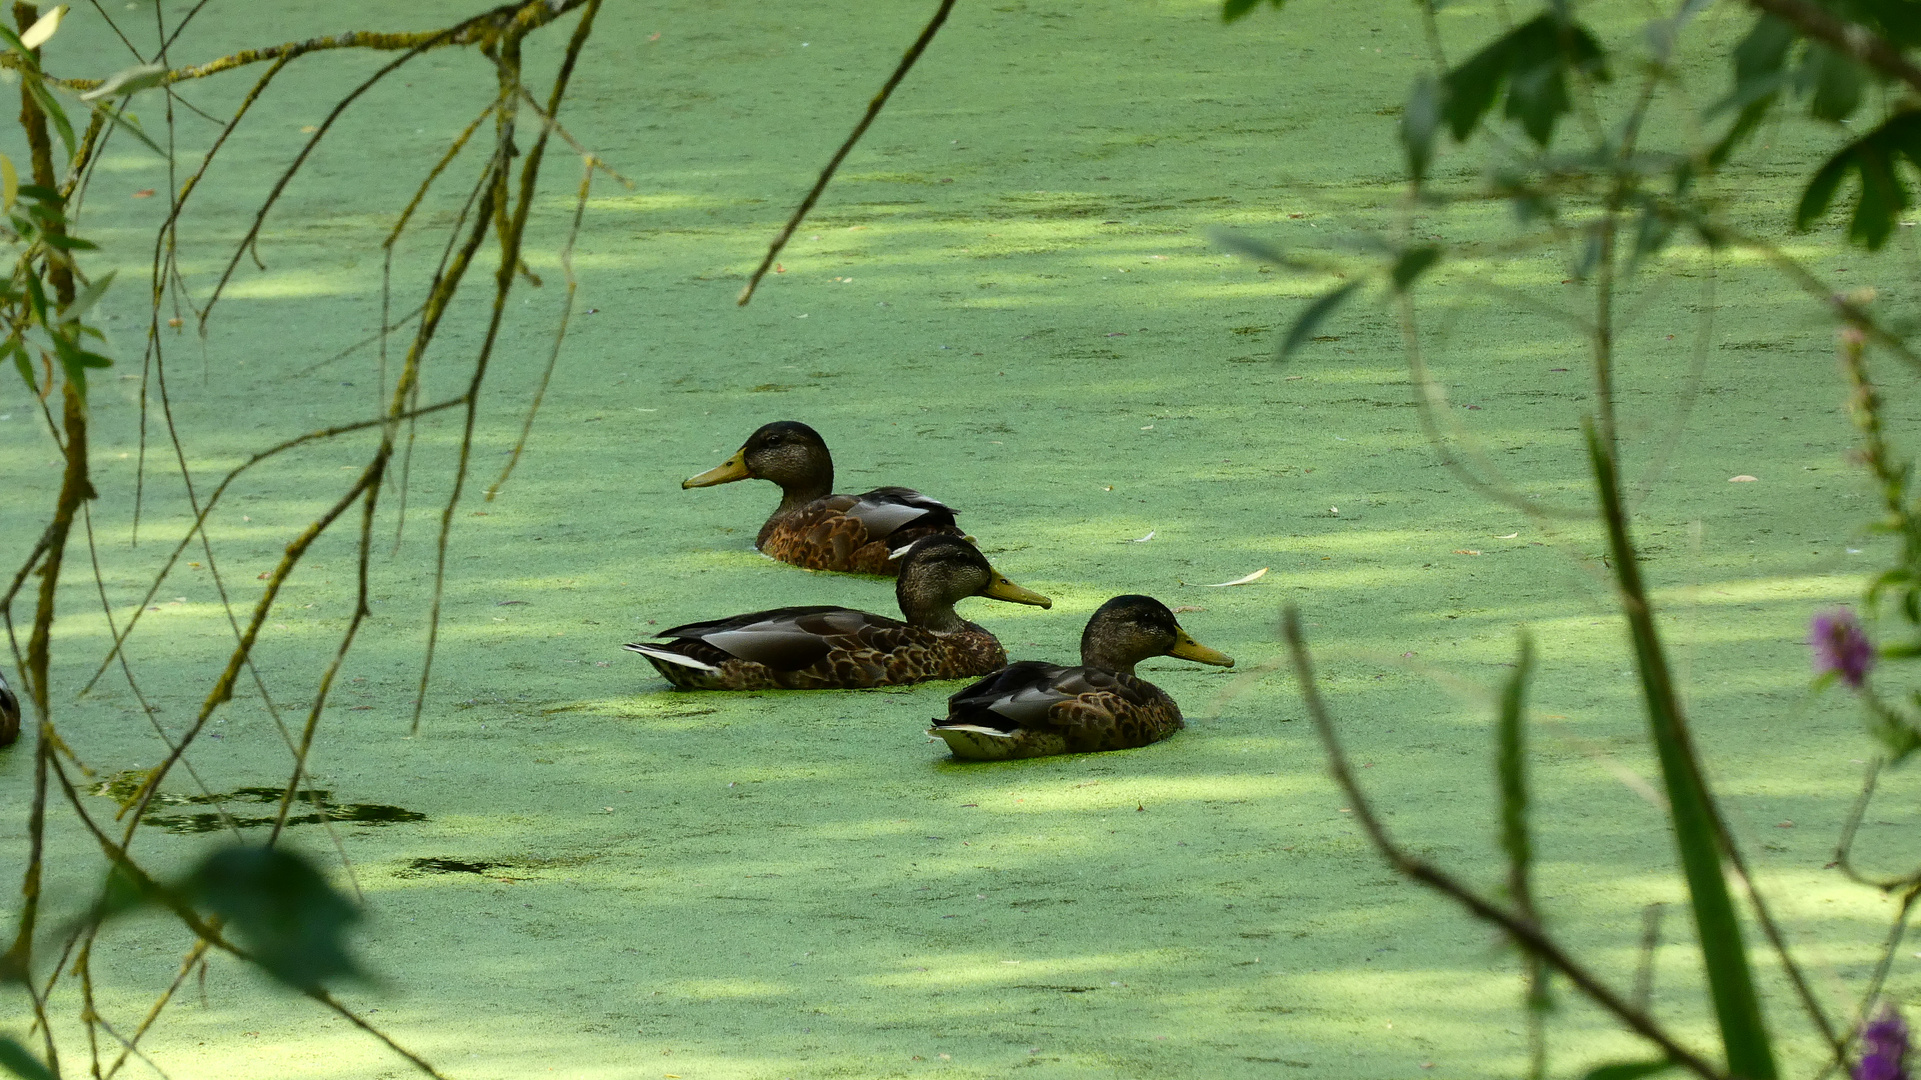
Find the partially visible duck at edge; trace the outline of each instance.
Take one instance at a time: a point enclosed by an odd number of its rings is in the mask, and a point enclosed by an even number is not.
[[[966,597],[977,596],[1051,608],[1051,599],[1014,584],[999,574],[972,544],[955,536],[935,535],[921,538],[902,556],[895,594],[905,621],[839,607],[787,607],[674,627],[660,632],[661,642],[627,644],[625,649],[642,654],[675,688],[729,690],[863,688],[983,675],[1006,664],[1006,653],[992,633],[960,617],[954,605]]]
[[[782,488],[782,500],[757,534],[756,547],[772,558],[806,568],[896,576],[900,564],[890,556],[927,535],[961,535],[953,509],[908,487],[883,487],[858,495],[833,494],[834,469],[827,446],[815,429],[795,421],[779,421],[760,427],[732,457],[718,467],[683,481],[683,489],[717,485],[747,479],[767,479]]]
[[[4,674],[0,674],[0,747],[10,746],[18,739],[21,719],[19,702],[11,690],[5,678]]]
[[[1168,693],[1135,675],[1135,664],[1152,657],[1164,655],[1230,668],[1234,659],[1194,641],[1163,603],[1143,595],[1121,595],[1109,600],[1091,616],[1081,641],[1082,666],[1064,667],[1037,661],[1016,662],[951,696],[947,720],[937,721],[927,734],[944,741],[957,759],[994,760],[1134,748],[1162,740],[1184,726],[1180,710]]]

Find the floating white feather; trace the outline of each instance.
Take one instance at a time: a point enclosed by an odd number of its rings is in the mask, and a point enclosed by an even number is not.
[[[1226,582],[1209,584],[1205,583],[1190,583],[1182,582],[1183,585],[1193,584],[1199,587],[1229,587],[1249,584],[1258,580],[1268,573],[1270,568],[1264,567],[1243,577]]]

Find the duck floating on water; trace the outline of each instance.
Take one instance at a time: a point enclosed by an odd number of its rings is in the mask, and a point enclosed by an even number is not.
[[[834,467],[824,439],[807,424],[782,420],[762,426],[724,464],[683,481],[682,489],[711,486],[747,479],[766,479],[782,487],[782,499],[755,539],[757,549],[778,560],[813,569],[895,576],[900,566],[890,556],[928,535],[962,536],[951,507],[905,487],[883,487],[858,495],[833,494]]]
[[[4,674],[0,674],[0,747],[10,746],[18,739],[21,719],[19,702],[9,687]]]
[[[787,607],[669,628],[658,635],[667,641],[623,646],[644,656],[677,688],[725,690],[863,688],[979,676],[1005,664],[1007,654],[992,633],[958,616],[956,602],[974,595],[1047,608],[1051,599],[1014,584],[998,573],[970,542],[938,533],[918,540],[901,558],[896,593],[905,621],[839,607]]]
[[[938,722],[927,733],[946,742],[956,758],[975,760],[995,760],[1134,748],[1164,739],[1183,726],[1180,710],[1168,693],[1135,675],[1136,663],[1162,654],[1232,668],[1233,659],[1192,639],[1162,602],[1143,595],[1121,595],[1108,601],[1092,615],[1082,636],[1082,666],[1065,667],[1037,661],[1016,662],[951,696],[947,720]]]

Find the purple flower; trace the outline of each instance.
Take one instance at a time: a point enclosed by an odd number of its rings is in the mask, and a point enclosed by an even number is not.
[[[1816,615],[1813,620],[1809,643],[1814,652],[1814,662],[1818,674],[1835,674],[1853,689],[1861,688],[1875,659],[1874,648],[1851,610],[1843,609]]]
[[[1908,1048],[1908,1033],[1905,1023],[1892,1006],[1885,1006],[1879,1016],[1865,1025],[1861,1034],[1862,1057],[1852,1072],[1853,1080],[1908,1080],[1905,1059]]]

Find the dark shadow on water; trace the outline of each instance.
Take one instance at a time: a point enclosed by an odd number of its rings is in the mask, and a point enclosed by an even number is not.
[[[309,811],[287,816],[287,826],[317,824],[328,821],[371,826],[380,826],[428,820],[426,814],[391,805],[362,803],[332,804],[330,790],[304,788],[296,792],[296,804]],[[181,835],[218,831],[231,826],[240,829],[270,827],[276,819],[276,814],[245,816],[215,812],[166,814],[148,813],[142,823]],[[278,803],[284,790],[277,787],[242,787],[229,792],[203,795],[155,794],[151,805],[168,806],[214,805],[229,803]],[[143,770],[127,770],[101,781],[92,787],[92,794],[113,798],[125,808],[137,797],[149,774]]]
[[[406,870],[396,872],[401,876],[414,876],[425,873],[458,873],[483,874],[490,870],[508,866],[508,863],[487,861],[468,861],[442,857],[424,857],[411,860]]]

